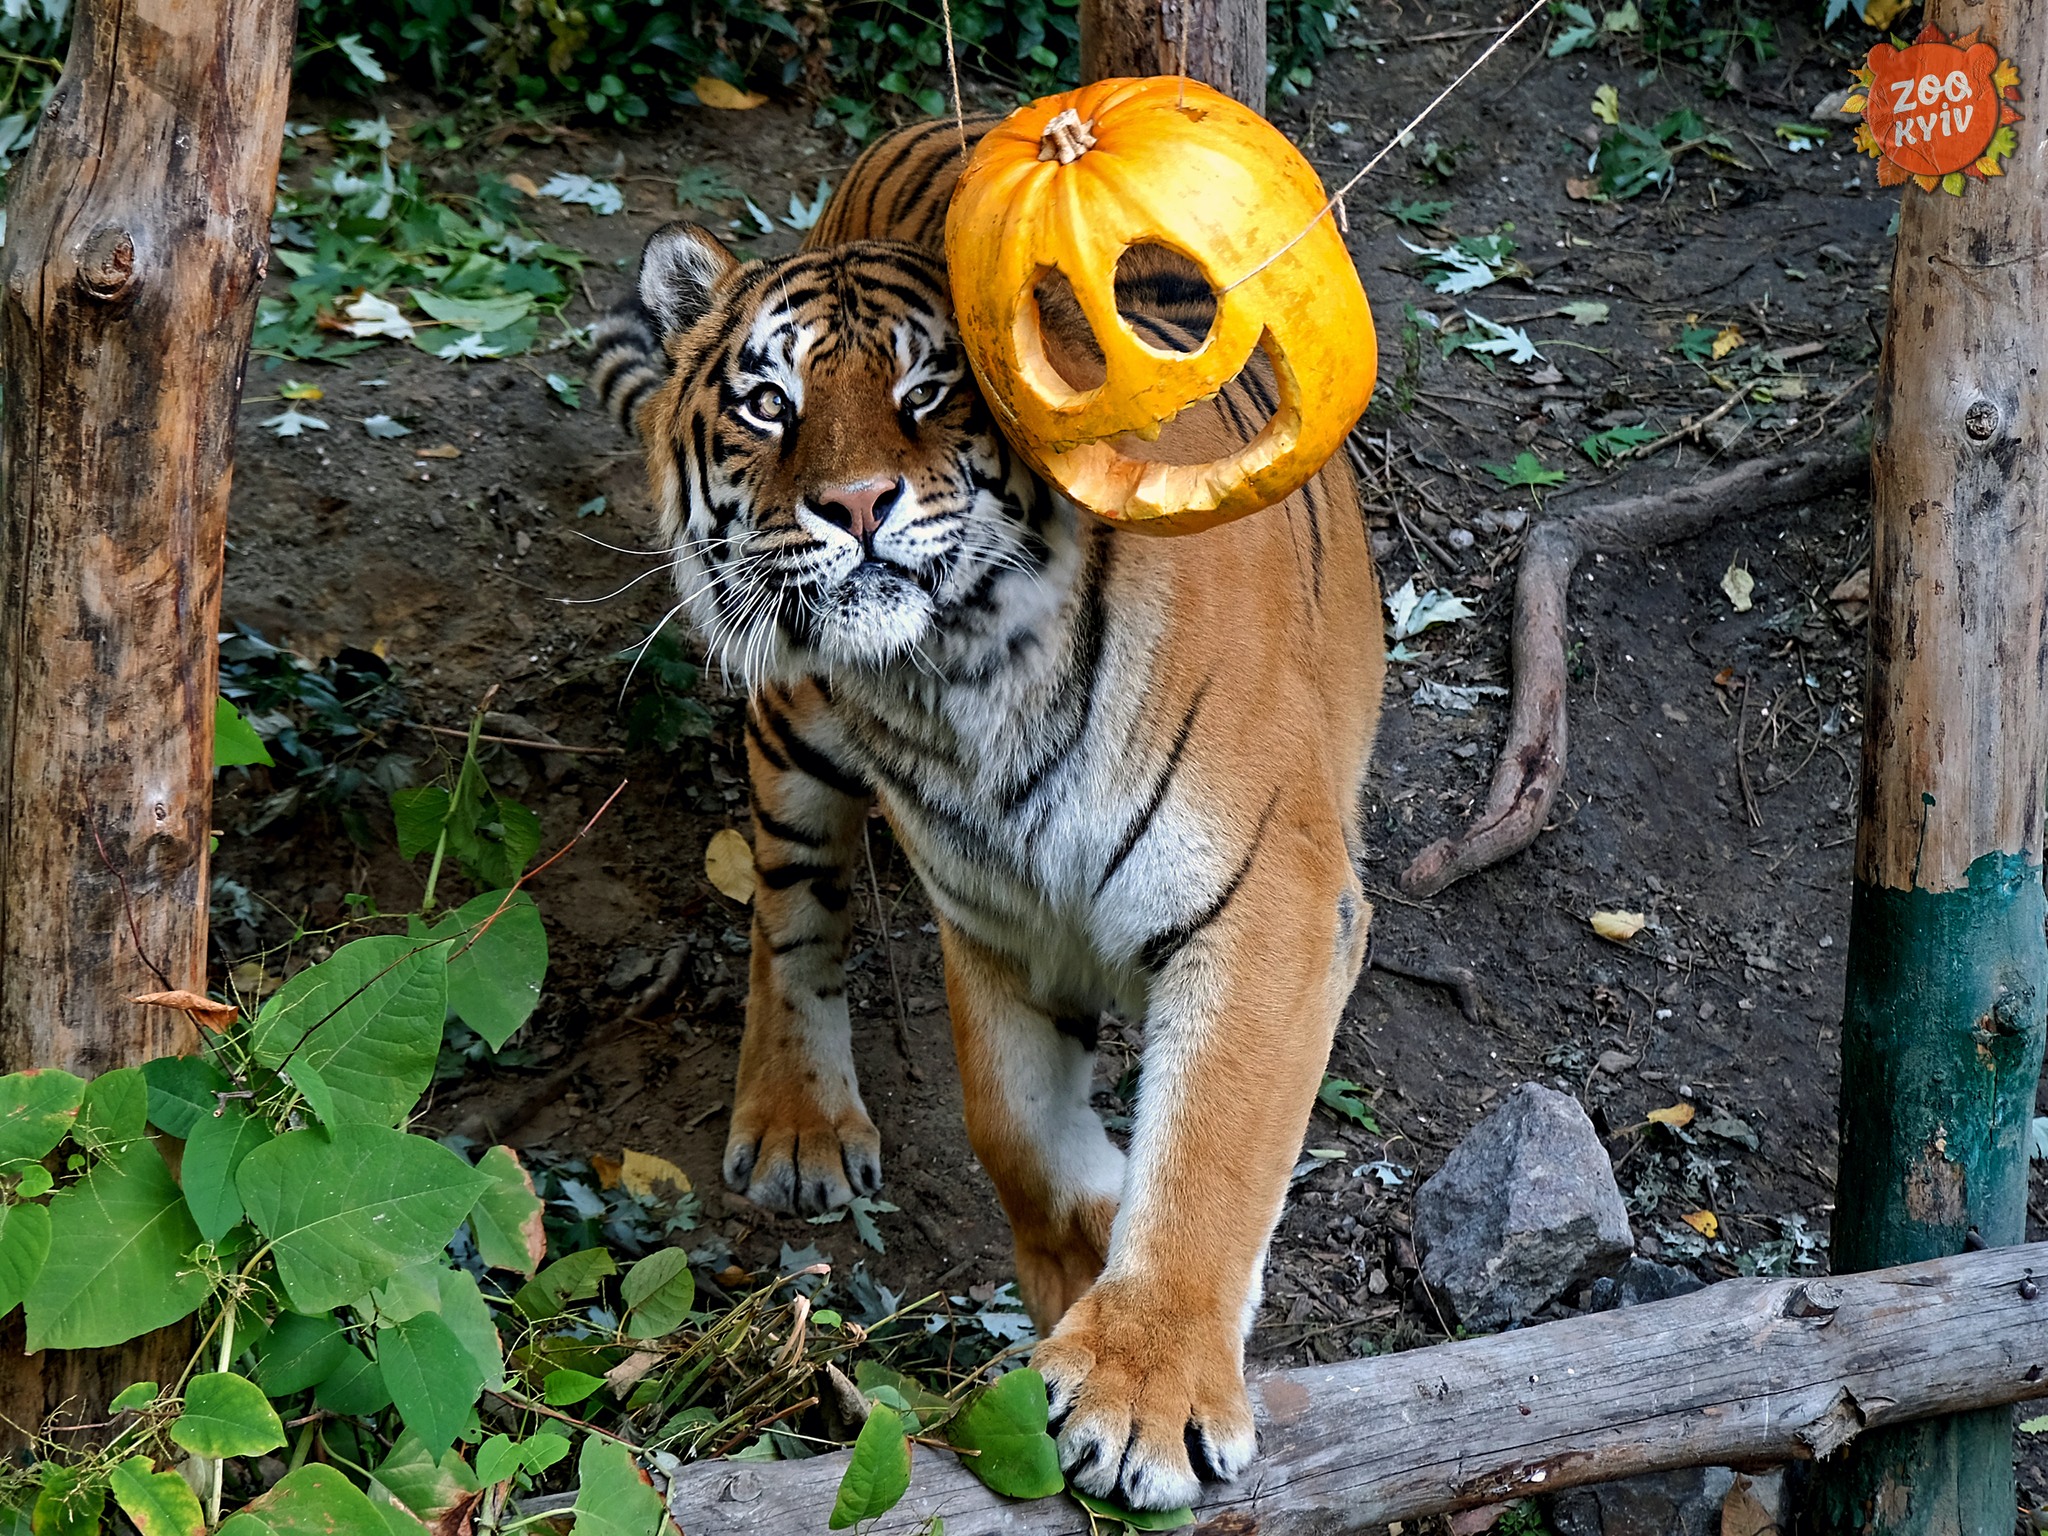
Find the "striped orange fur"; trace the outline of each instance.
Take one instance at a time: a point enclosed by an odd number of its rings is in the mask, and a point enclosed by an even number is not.
[[[1020,1288],[1044,1338],[1034,1359],[1052,1387],[1062,1456],[1078,1486],[1149,1508],[1188,1502],[1202,1477],[1236,1477],[1255,1448],[1241,1365],[1262,1267],[1342,1006],[1363,962],[1371,913],[1356,874],[1357,809],[1382,687],[1379,596],[1355,481],[1340,458],[1279,508],[1193,537],[1136,539],[1082,515],[1026,472],[996,430],[960,355],[937,254],[946,200],[961,160],[959,134],[943,121],[903,131],[863,155],[797,256],[738,265],[706,230],[674,224],[649,241],[637,301],[600,332],[599,384],[641,438],[687,612],[716,664],[746,688],[758,890],[749,1003],[726,1164],[727,1181],[760,1204],[815,1213],[881,1188],[881,1141],[855,1082],[843,973],[865,814],[877,802],[924,884],[939,922],[970,1140],[1012,1223]],[[1112,1143],[1089,1103],[1097,1022],[1105,1006],[1145,1022],[1144,1070],[1127,1151]],[[1207,458],[1257,432],[1274,398],[1257,366],[1138,451]],[[1193,346],[1207,322],[1207,292],[1157,265],[1122,291],[1131,319],[1161,345]],[[1044,308],[1077,378],[1097,362],[1078,316],[1049,293]]]

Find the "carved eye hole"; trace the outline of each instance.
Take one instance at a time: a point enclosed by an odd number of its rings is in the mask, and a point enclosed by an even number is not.
[[[915,385],[904,394],[902,402],[905,408],[915,411],[920,410],[936,401],[943,392],[943,387],[938,381],[926,380]]]
[[[750,414],[763,421],[781,421],[790,410],[790,403],[786,395],[776,386],[765,384],[756,389],[747,397],[746,407]]]

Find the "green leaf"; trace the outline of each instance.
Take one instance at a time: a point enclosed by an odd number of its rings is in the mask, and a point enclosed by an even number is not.
[[[523,1464],[518,1443],[505,1433],[490,1435],[475,1451],[475,1473],[480,1483],[487,1487],[506,1480],[522,1468]]]
[[[496,1391],[505,1385],[502,1345],[489,1308],[473,1276],[464,1271],[444,1267],[436,1274],[439,1293],[439,1315],[462,1344],[477,1366],[485,1389]]]
[[[534,300],[531,293],[517,293],[492,298],[459,298],[415,288],[410,291],[419,308],[433,318],[467,331],[486,332],[501,330],[525,318],[532,309]]]
[[[52,1227],[51,1213],[47,1205],[23,1203],[0,1208],[0,1316],[4,1316],[26,1297],[43,1268],[50,1250]]]
[[[579,1487],[574,1510],[574,1536],[654,1536],[665,1518],[661,1497],[646,1480],[629,1451],[623,1446],[594,1434],[585,1438],[578,1466]]]
[[[54,1178],[47,1167],[40,1163],[31,1163],[20,1166],[15,1192],[18,1198],[24,1200],[39,1200],[50,1192],[54,1185]]]
[[[450,796],[447,790],[438,785],[393,791],[389,799],[396,824],[398,848],[402,857],[409,860],[433,849],[439,841],[448,815]]]
[[[514,1295],[514,1307],[530,1321],[541,1321],[558,1315],[567,1303],[595,1295],[601,1280],[616,1273],[616,1266],[608,1250],[590,1249],[568,1255],[545,1268]]]
[[[193,1454],[213,1458],[257,1455],[285,1444],[283,1424],[260,1387],[240,1375],[216,1372],[196,1375],[186,1388],[182,1413],[169,1429],[170,1439]]]
[[[388,1536],[425,1536],[429,1528],[402,1505],[383,1483],[373,1477],[367,1483],[366,1492],[370,1501],[385,1521]]]
[[[871,1359],[863,1359],[855,1365],[855,1381],[862,1392],[871,1397],[880,1389],[892,1390],[923,1421],[932,1422],[951,1413],[953,1406],[948,1399],[927,1389],[913,1378]]]
[[[1377,1134],[1379,1128],[1371,1110],[1358,1096],[1362,1092],[1368,1091],[1355,1081],[1326,1074],[1317,1096],[1323,1106],[1355,1123],[1368,1132]]]
[[[465,872],[481,886],[493,888],[511,887],[540,847],[540,822],[529,809],[494,792],[473,756],[465,756],[447,817],[448,846]]]
[[[440,1310],[440,1301],[437,1274],[443,1267],[441,1257],[437,1256],[401,1270],[380,1286],[373,1289],[371,1296],[380,1326],[400,1322],[424,1313]]]
[[[1070,1489],[1073,1497],[1093,1514],[1105,1519],[1120,1521],[1130,1531],[1170,1531],[1194,1524],[1193,1510],[1185,1506],[1167,1511],[1130,1511],[1109,1500],[1092,1497]]]
[[[1595,432],[1581,440],[1579,447],[1593,463],[1600,464],[1615,459],[1632,449],[1656,441],[1660,435],[1652,428],[1641,425],[1623,425]]]
[[[489,1182],[453,1153],[425,1137],[379,1127],[347,1125],[328,1134],[312,1129],[291,1132],[249,1153],[236,1179],[248,1215],[273,1246],[282,1283],[293,1310],[315,1314],[353,1301],[403,1268],[439,1253]]]
[[[1568,477],[1565,472],[1546,469],[1534,452],[1524,449],[1511,466],[1487,463],[1481,466],[1505,485],[1513,487],[1549,487],[1564,483]]]
[[[211,1062],[200,1056],[156,1058],[141,1064],[148,1086],[148,1119],[167,1135],[186,1140],[201,1115],[211,1116],[218,1103],[214,1093],[230,1090],[232,1083]]]
[[[531,1180],[511,1148],[497,1145],[487,1150],[476,1166],[492,1180],[471,1211],[470,1221],[479,1254],[489,1266],[507,1269],[532,1277],[545,1252],[541,1204]]]
[[[339,1471],[323,1464],[308,1464],[292,1472],[216,1529],[215,1536],[389,1536],[389,1528],[374,1504]]]
[[[274,766],[274,761],[260,736],[243,718],[234,704],[224,697],[218,697],[216,703],[214,730],[214,766],[216,770],[227,767],[255,765]]]
[[[55,1070],[31,1070],[0,1076],[0,1168],[41,1159],[70,1132],[78,1114],[87,1085],[71,1073]]]
[[[434,1454],[415,1431],[409,1428],[399,1435],[386,1459],[375,1468],[375,1476],[406,1509],[423,1521],[433,1522],[480,1489],[481,1484],[457,1449]]]
[[[251,1029],[251,1049],[260,1063],[288,1072],[324,1124],[395,1126],[405,1118],[431,1080],[447,1014],[446,948],[399,936],[355,940],[287,982],[265,1005]]]
[[[1038,1372],[1024,1368],[1007,1374],[974,1396],[948,1427],[948,1441],[958,1450],[980,1452],[962,1460],[988,1488],[1007,1497],[1030,1499],[1048,1497],[1065,1487],[1056,1444],[1048,1432],[1048,1396],[1044,1380]]]
[[[73,1140],[94,1151],[113,1151],[125,1146],[147,1134],[148,1090],[146,1077],[139,1067],[127,1067],[101,1074],[87,1084],[72,1132]]]
[[[209,1291],[208,1277],[186,1258],[202,1239],[155,1145],[143,1140],[92,1168],[82,1180],[52,1198],[50,1256],[26,1296],[27,1350],[93,1348],[119,1343],[179,1320],[197,1307]]]
[[[2017,1428],[2020,1433],[2031,1434],[2048,1434],[2048,1416],[2042,1416],[2018,1422]]]
[[[521,1459],[529,1472],[537,1476],[565,1458],[570,1449],[570,1442],[557,1432],[543,1428],[527,1438],[520,1446]]]
[[[160,1394],[159,1384],[153,1381],[140,1381],[132,1384],[122,1390],[109,1405],[110,1414],[144,1408],[155,1402]]]
[[[315,1392],[315,1402],[318,1407],[341,1416],[364,1416],[378,1412],[391,1404],[392,1399],[376,1363],[355,1345],[346,1345],[342,1361],[328,1377],[320,1382]]]
[[[875,1403],[855,1443],[852,1457],[843,1475],[828,1522],[828,1529],[838,1530],[884,1514],[898,1503],[908,1488],[911,1471],[911,1452],[901,1416],[891,1406]]]
[[[560,1368],[549,1374],[544,1384],[543,1401],[551,1406],[569,1406],[583,1401],[604,1385],[603,1377],[568,1368]]]
[[[640,1339],[654,1339],[677,1329],[691,1310],[695,1297],[695,1285],[686,1251],[670,1247],[651,1254],[637,1262],[622,1281],[621,1296],[628,1309],[624,1326],[630,1336]]]
[[[426,1312],[379,1330],[376,1335],[377,1360],[386,1385],[405,1424],[435,1456],[445,1451],[463,1426],[482,1386],[482,1371],[469,1350],[437,1313]]]
[[[496,1052],[527,1021],[539,1002],[548,962],[548,945],[537,907],[528,894],[499,891],[476,897],[429,929],[415,917],[411,924],[414,939],[452,940],[447,963],[449,1008]],[[488,929],[476,930],[497,912]]]
[[[331,1315],[309,1316],[288,1312],[282,1314],[260,1347],[257,1380],[271,1398],[283,1398],[320,1384],[341,1367],[350,1352],[346,1337]]]
[[[33,1536],[98,1536],[106,1492],[105,1485],[95,1483],[82,1487],[78,1469],[46,1463],[42,1471],[42,1484],[34,1505],[31,1520]]]
[[[149,1457],[135,1456],[115,1467],[110,1478],[111,1490],[118,1505],[134,1523],[141,1536],[201,1536],[205,1526],[204,1513],[190,1485],[176,1472],[153,1473]]]
[[[218,1117],[208,1114],[198,1117],[187,1140],[182,1166],[185,1200],[204,1239],[216,1243],[243,1219],[244,1209],[234,1178],[244,1158],[252,1151],[276,1138],[266,1121],[248,1114],[239,1102],[229,1102]]]

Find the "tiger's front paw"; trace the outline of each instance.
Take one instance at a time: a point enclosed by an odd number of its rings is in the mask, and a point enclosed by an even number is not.
[[[1204,1481],[1234,1481],[1256,1452],[1253,1420],[1233,1332],[1220,1319],[1209,1323],[1156,1303],[1146,1307],[1133,1301],[1124,1282],[1099,1284],[1075,1303],[1032,1361],[1047,1381],[1062,1464],[1074,1484],[1091,1495],[1118,1500],[1133,1509],[1169,1509],[1193,1503]]]
[[[873,1196],[882,1188],[881,1144],[878,1131],[858,1103],[830,1111],[806,1095],[786,1090],[750,1092],[742,1088],[735,1106],[723,1164],[726,1185],[756,1204],[778,1211],[815,1215],[847,1204],[857,1195]]]

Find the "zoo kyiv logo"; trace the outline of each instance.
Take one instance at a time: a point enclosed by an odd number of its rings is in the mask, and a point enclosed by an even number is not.
[[[1909,44],[1890,40],[1871,49],[1865,67],[1854,72],[1859,90],[1844,102],[1845,109],[1865,114],[1856,139],[1859,149],[1879,159],[1878,178],[1881,186],[1896,186],[1910,178],[1924,189],[1960,195],[1967,180],[2002,176],[2002,161],[2014,152],[2018,72],[2010,61],[2001,60],[1997,48],[1974,32],[1951,38],[1930,25]]]

